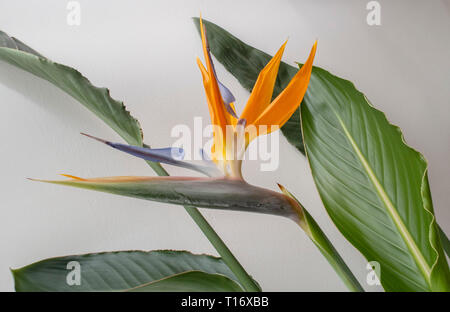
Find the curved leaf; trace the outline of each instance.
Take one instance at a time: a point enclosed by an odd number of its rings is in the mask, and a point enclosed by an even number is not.
[[[142,146],[142,134],[140,126],[137,120],[130,115],[123,103],[110,97],[110,93],[108,89],[95,87],[78,71],[70,67],[53,62],[24,44],[17,39],[10,37],[5,33],[0,31],[0,59],[9,63],[43,79],[48,81],[70,95],[81,103],[101,119],[120,135],[129,144]]]
[[[450,241],[448,237],[447,237],[445,233],[439,225],[438,224],[438,229],[440,238],[443,246],[443,248],[448,257],[450,257]]]
[[[196,271],[192,271],[175,275],[127,290],[131,292],[242,292],[243,290],[237,283],[224,275],[212,274]]]
[[[4,47],[18,50],[22,51],[44,58],[42,55],[16,38],[8,36],[6,33],[0,30],[0,47]]]
[[[387,291],[411,291],[450,290],[450,274],[438,235],[427,178],[427,164],[422,155],[405,144],[399,128],[390,124],[383,113],[372,107],[362,93],[356,90],[352,83],[337,77],[322,69],[315,68],[314,83],[310,85],[308,99],[301,107],[302,126],[307,155],[317,187],[324,205],[334,222],[347,239],[370,261],[379,261],[381,268],[381,283]]]
[[[280,193],[251,185],[241,180],[222,178],[200,178],[178,177],[113,177],[86,179],[65,175],[74,179],[59,181],[53,181],[37,180],[44,182],[70,186],[104,192],[154,201],[207,208],[255,212],[283,216],[297,220],[298,216],[287,197]]]
[[[215,274],[237,281],[235,276],[220,258],[207,255],[196,255],[186,251],[159,250],[147,252],[141,251],[123,251],[98,253],[51,258],[37,262],[19,269],[12,270],[16,291],[119,291],[133,288],[164,279],[177,274],[193,271],[201,271],[206,273]],[[80,285],[66,283],[67,279],[75,281],[75,277],[67,274],[73,272],[75,263],[79,263],[80,275]],[[191,280],[189,285],[193,285]],[[172,282],[172,286],[177,285]]]

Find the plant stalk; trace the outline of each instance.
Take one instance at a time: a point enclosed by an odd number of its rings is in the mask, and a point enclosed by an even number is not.
[[[288,191],[284,186],[278,184],[281,190],[291,200],[291,205],[298,215],[294,220],[304,231],[316,246],[332,267],[350,291],[357,292],[364,292],[364,290],[358,281],[337,251],[314,219],[293,194]]]
[[[310,229],[308,235],[312,241],[317,247],[322,254],[327,260],[344,283],[350,291],[355,292],[364,292],[364,290],[358,281],[332,244],[324,233],[309,213],[303,208],[303,212],[309,228]]]
[[[252,292],[260,292],[261,290],[259,286],[245,270],[223,241],[204,217],[196,207],[190,206],[184,206],[184,208],[213,246],[219,254],[225,263],[235,275],[241,284],[245,291]],[[168,172],[162,167],[160,163],[152,162],[147,162],[154,171],[160,176],[169,176]]]

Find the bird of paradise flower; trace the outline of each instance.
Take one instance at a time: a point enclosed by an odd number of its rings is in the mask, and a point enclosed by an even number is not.
[[[137,177],[129,176],[94,178],[86,179],[71,175],[62,174],[70,180],[37,180],[44,182],[65,185],[155,201],[208,208],[246,211],[273,214],[288,217],[301,224],[302,220],[302,209],[280,185],[283,194],[249,184],[244,180],[241,170],[243,154],[251,141],[261,135],[268,134],[283,126],[300,105],[308,86],[317,45],[316,41],[307,60],[283,91],[272,101],[273,90],[286,41],[260,73],[245,107],[240,117],[237,116],[234,105],[235,99],[229,89],[218,80],[209,48],[204,26],[200,17],[202,45],[206,68],[198,57],[197,62],[201,72],[212,125],[214,126],[213,145],[210,158],[205,154],[201,165],[183,160],[183,149],[174,147],[156,149],[111,142],[87,135],[116,149],[146,160],[192,169],[206,175],[208,177]],[[238,142],[243,142],[242,147]]]

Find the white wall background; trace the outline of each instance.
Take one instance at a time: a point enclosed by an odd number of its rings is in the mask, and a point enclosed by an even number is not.
[[[20,39],[53,60],[77,68],[96,85],[110,87],[113,97],[124,100],[130,111],[139,119],[144,130],[145,141],[155,147],[171,145],[170,129],[181,122],[192,126],[194,116],[209,117],[200,76],[194,57],[201,55],[200,40],[190,18],[201,11],[204,17],[222,26],[248,43],[273,54],[285,39],[290,38],[283,60],[291,63],[305,59],[315,38],[320,39],[315,64],[353,81],[379,109],[385,111],[391,122],[401,127],[408,143],[423,153],[430,161],[430,178],[436,213],[442,226],[450,233],[450,180],[449,55],[450,1],[381,1],[382,26],[366,25],[366,0],[327,1],[81,1],[81,26],[66,25],[66,0],[17,0],[0,2],[0,29]],[[168,205],[27,181],[26,177],[55,178],[57,173],[70,173],[86,177],[117,175],[152,175],[151,169],[142,161],[93,142],[79,135],[82,131],[113,140],[119,137],[77,102],[48,83],[4,63],[0,63],[1,135],[0,290],[13,291],[13,283],[9,268],[17,268],[47,257],[101,251],[135,249],[184,249],[215,254],[213,249],[182,208]],[[203,210],[207,218],[252,275],[269,291],[339,291],[347,289],[302,231],[291,221],[276,217],[244,213]],[[354,248],[345,241],[328,217],[320,201],[305,160],[282,137],[281,146],[281,165],[275,173],[259,172],[257,162],[246,162],[244,172],[249,181],[276,190],[275,182],[281,182],[297,195],[323,228],[368,291],[380,290],[365,284],[366,262]],[[234,92],[241,110],[249,94],[218,64],[218,74]],[[171,174],[186,174],[182,169],[168,168]]]

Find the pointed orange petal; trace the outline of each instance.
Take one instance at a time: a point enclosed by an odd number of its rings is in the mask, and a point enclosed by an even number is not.
[[[208,52],[207,40],[206,38],[205,31],[201,17],[200,19],[200,25],[202,41],[203,51],[207,68],[208,80],[209,94],[211,98],[211,103],[214,107],[215,118],[219,126],[225,126],[227,120],[225,108],[220,92],[219,88],[214,72],[212,61]]]
[[[254,86],[251,94],[249,98],[242,114],[240,118],[247,120],[247,124],[252,124],[256,119],[264,110],[270,103],[272,97],[273,91],[277,76],[280,63],[287,41],[280,47],[280,48],[276,54],[273,57],[261,71]]]
[[[229,118],[228,122],[227,123],[233,126],[236,126],[238,121],[238,118],[236,118],[230,114],[228,114]],[[234,112],[236,112],[236,108],[235,107],[234,102],[231,102],[229,105]]]
[[[312,66],[317,46],[317,40],[313,46],[307,61],[305,63],[292,79],[288,85],[258,117],[254,123],[255,126],[264,125],[275,125],[279,127],[282,127],[292,115],[300,105],[308,86],[312,70]],[[270,129],[268,129],[268,133],[271,133]]]
[[[65,174],[59,174],[62,176],[75,180],[81,181],[85,181],[87,180],[73,175]]]
[[[221,133],[226,134],[226,122],[224,125],[218,117],[219,113],[217,112],[218,106],[214,104],[214,98],[212,93],[210,80],[209,75],[203,65],[199,59],[197,59],[197,62],[203,77],[203,82],[207,99],[211,122],[215,126],[213,131],[214,142],[213,147],[218,146],[219,148],[217,150],[213,149],[211,151],[211,157],[213,161],[217,163],[217,159],[222,159],[225,155],[225,141],[223,136]]]
[[[216,148],[217,157],[213,157],[213,159],[218,158],[221,154],[224,158],[226,153],[225,146],[226,125],[233,124],[233,118],[226,110],[214,72],[212,61],[208,49],[205,31],[201,17],[200,18],[200,26],[203,50],[206,64],[206,70],[199,60],[197,60],[202,73],[205,90],[207,97],[212,124],[217,128],[214,132],[214,140]],[[222,133],[217,133],[217,131],[222,131]]]
[[[216,107],[213,103],[214,99],[212,94],[211,92],[209,75],[207,71],[202,63],[198,57],[197,59],[197,63],[202,75],[205,92],[207,99],[208,106],[210,114],[210,117],[212,124],[220,124],[220,122],[218,119],[218,115],[216,112]]]

